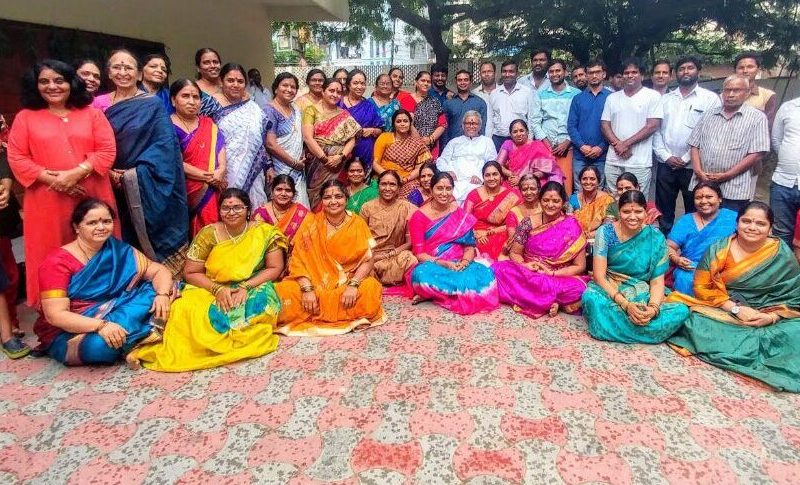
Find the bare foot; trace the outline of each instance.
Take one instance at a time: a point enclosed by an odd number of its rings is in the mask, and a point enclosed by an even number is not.
[[[553,303],[550,308],[549,311],[549,316],[551,317],[556,317],[559,311],[559,307],[558,303]]]
[[[430,300],[425,298],[424,298],[419,295],[414,295],[414,296],[412,299],[411,305],[416,305],[423,302]]]
[[[129,369],[136,371],[140,370],[142,366],[140,360],[136,358],[133,352],[130,352],[126,357],[126,364]]]

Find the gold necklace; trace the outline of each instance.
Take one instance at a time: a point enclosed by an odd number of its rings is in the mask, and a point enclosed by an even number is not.
[[[289,209],[287,209],[283,212],[279,212],[275,206],[274,201],[270,201],[270,203],[273,213],[276,218],[276,223],[287,213]]]
[[[86,259],[86,263],[90,262],[91,257],[89,257],[88,253],[84,250],[79,239],[76,239],[76,244],[78,247],[80,251]]]
[[[333,224],[327,216],[328,215],[325,216],[326,220],[326,221],[333,229],[338,230],[345,222],[347,218],[347,214],[345,212],[345,216],[342,219],[338,224]]]
[[[239,242],[237,238],[241,238],[247,231],[249,225],[249,221],[247,221],[243,230],[236,237],[232,236],[228,229],[227,225],[223,222],[223,226],[229,239],[235,244]]]
[[[176,113],[173,115],[175,116],[186,131],[187,134],[191,134],[192,130],[190,129],[188,124],[186,124],[184,120],[181,116]],[[190,121],[194,122],[198,119],[196,118],[195,118]]]

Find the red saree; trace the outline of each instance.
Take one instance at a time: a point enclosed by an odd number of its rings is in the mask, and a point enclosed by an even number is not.
[[[217,169],[219,165],[218,157],[224,146],[224,139],[217,126],[210,118],[200,115],[198,128],[191,133],[187,133],[175,124],[176,133],[180,142],[184,163],[191,165],[204,171],[211,172]],[[190,227],[192,238],[205,226],[218,221],[218,190],[204,182],[186,178],[187,200],[189,207],[191,220]]]
[[[518,195],[511,189],[503,188],[500,193],[493,197],[482,199],[482,187],[470,191],[465,201],[465,209],[477,219],[474,229],[477,240],[479,233],[487,231],[495,231],[488,235],[485,243],[478,241],[477,248],[480,253],[494,260],[498,259],[506,242],[508,235],[505,224],[506,217],[510,210],[520,202]]]

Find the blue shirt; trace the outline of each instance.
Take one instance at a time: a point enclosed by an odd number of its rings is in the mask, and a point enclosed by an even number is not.
[[[602,88],[596,96],[588,87],[572,99],[568,117],[567,128],[574,150],[574,158],[585,162],[587,161],[580,150],[581,145],[598,146],[604,150],[599,158],[591,160],[591,163],[601,163],[605,162],[608,144],[601,132],[601,118],[607,97],[612,93]]]
[[[445,101],[443,105],[448,125],[446,130],[442,137],[441,147],[444,147],[448,141],[463,135],[463,128],[462,123],[464,114],[469,111],[477,111],[481,117],[481,129],[480,134],[485,134],[485,130],[487,121],[487,103],[477,95],[470,93],[465,101],[457,94],[452,98]]]
[[[536,140],[548,139],[551,144],[558,144],[568,139],[567,122],[572,100],[576,96],[582,92],[576,88],[566,84],[559,93],[550,85],[540,88],[535,94],[535,101],[539,106],[533,110],[532,128]]]
[[[453,93],[449,89],[445,88],[445,89],[441,94],[437,91],[432,87],[428,90],[428,94],[438,101],[443,108],[448,98],[448,93]]]

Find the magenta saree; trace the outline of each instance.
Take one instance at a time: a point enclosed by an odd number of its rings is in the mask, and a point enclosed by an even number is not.
[[[513,172],[516,176],[520,176],[530,173],[541,172],[540,183],[542,185],[548,181],[555,181],[563,184],[565,177],[561,169],[556,163],[556,159],[544,143],[539,140],[530,140],[525,144],[517,147],[512,140],[507,140],[500,148],[501,152],[505,151],[507,157],[505,163],[506,167]]]
[[[554,303],[558,303],[561,309],[569,313],[577,311],[580,307],[580,300],[589,280],[589,276],[551,276],[530,270],[525,264],[536,261],[553,270],[565,267],[586,247],[587,241],[577,220],[571,216],[567,216],[563,219],[532,229],[530,218],[524,218],[516,229],[515,241],[523,245],[524,264],[511,261],[502,261],[494,263],[492,267],[496,277],[501,302],[513,306],[514,310],[534,318],[540,317],[546,314]]]

